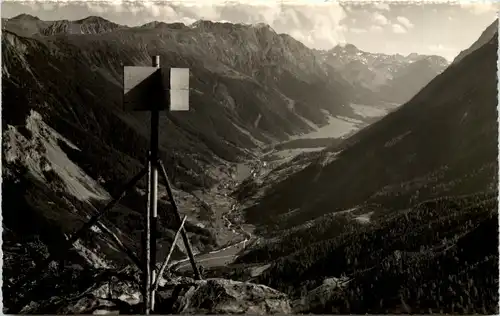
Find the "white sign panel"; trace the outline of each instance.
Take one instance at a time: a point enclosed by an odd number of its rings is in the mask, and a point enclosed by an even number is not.
[[[170,68],[170,111],[189,111],[189,68]]]

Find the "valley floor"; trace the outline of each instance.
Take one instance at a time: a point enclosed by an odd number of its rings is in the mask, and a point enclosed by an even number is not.
[[[276,149],[266,150],[256,159],[230,165],[223,168],[225,173],[218,167],[214,169],[213,174],[217,174],[219,179],[219,185],[207,192],[193,192],[193,196],[197,201],[209,206],[212,211],[209,223],[205,220],[199,221],[213,228],[217,241],[221,248],[207,252],[200,252],[196,255],[197,263],[205,268],[223,267],[231,264],[246,247],[253,242],[256,237],[252,233],[254,226],[244,223],[243,215],[238,212],[240,207],[233,195],[233,191],[247,179],[261,179],[276,167],[294,158],[299,154],[323,150],[326,146],[314,147],[306,147],[315,144],[307,142],[319,139],[327,139],[331,141],[340,140],[368,125],[375,119],[379,119],[397,107],[397,104],[381,104],[373,106],[352,104],[350,106],[356,115],[358,115],[357,119],[345,117],[330,117],[329,124],[321,127],[315,127],[317,131],[297,136],[290,137],[290,141],[302,140],[307,141],[300,144],[296,148],[280,150]],[[176,271],[191,271],[190,261],[186,258],[172,263]],[[201,214],[196,213],[205,211],[202,209],[191,213],[184,211],[191,221],[195,218],[204,218]],[[361,222],[367,222],[367,217],[360,216],[357,220]],[[183,210],[196,208],[185,206]],[[274,149],[281,144],[274,144]]]

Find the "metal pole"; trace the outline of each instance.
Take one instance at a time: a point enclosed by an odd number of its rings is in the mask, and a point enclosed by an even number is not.
[[[158,160],[158,164],[161,168],[162,174],[166,182],[166,186],[167,192],[170,198],[170,200],[174,210],[174,214],[180,226],[182,222],[179,211],[172,192],[171,187],[166,170],[161,160]],[[201,275],[196,265],[196,263],[191,247],[189,239],[184,228],[181,231],[181,235],[189,257],[195,276],[198,280],[202,279]]]
[[[147,198],[146,213],[144,217],[144,222],[145,228],[143,240],[144,271],[143,280],[143,289],[144,311],[145,315],[149,315],[150,311],[150,294],[151,278],[150,261],[151,257],[150,252],[151,226],[150,218],[151,196],[150,194],[151,190],[151,167],[152,163],[151,152],[148,152],[147,159],[147,189],[146,196]]]
[[[157,230],[157,208],[158,186],[158,163],[157,163],[159,156],[159,109],[158,104],[153,104],[153,108],[151,112],[151,136],[150,140],[151,152],[151,188],[150,223],[151,227],[150,246],[150,269],[151,273],[150,278],[150,286],[151,286],[155,279],[156,269],[156,258],[157,252],[156,248]],[[151,302],[151,310],[154,311],[155,299],[155,288],[150,287]],[[152,66],[160,69],[160,56],[152,56]]]

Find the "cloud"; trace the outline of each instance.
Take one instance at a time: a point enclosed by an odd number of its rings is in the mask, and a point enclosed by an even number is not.
[[[407,32],[406,29],[399,24],[393,24],[392,26],[392,30],[393,32],[398,34],[402,34]]]
[[[500,8],[499,4],[496,4],[492,2],[469,2],[465,3],[459,3],[462,8],[467,10],[476,15],[480,15],[490,13],[494,13]]]
[[[376,9],[386,11],[390,11],[390,7],[387,3],[381,2],[377,3],[375,3],[374,6]]]
[[[289,33],[294,32],[292,36],[298,39],[306,45],[318,49],[328,49],[340,43],[345,41],[345,37],[346,27],[343,22],[346,17],[346,13],[342,7],[336,3],[326,5],[284,5],[275,18],[264,21],[279,33]]]
[[[369,31],[368,30],[360,28],[351,28],[348,30],[352,33],[359,34],[361,33],[365,33]]]
[[[373,32],[381,32],[383,31],[383,27],[377,25],[373,25],[370,27],[370,31]]]
[[[455,48],[446,46],[441,44],[432,44],[426,47],[431,54],[435,54],[443,57],[450,61],[454,59],[458,54],[460,50]]]
[[[445,47],[441,44],[433,44],[428,46],[428,49],[432,51],[441,51],[445,49]]]
[[[399,16],[396,18],[399,23],[408,29],[410,29],[414,27],[414,26],[408,18],[400,16]]]
[[[388,24],[388,19],[383,15],[377,12],[372,15],[372,20],[376,23],[380,25],[384,25]]]
[[[437,52],[456,52],[459,51],[455,48],[446,46],[442,44],[432,44],[427,47],[430,51]]]

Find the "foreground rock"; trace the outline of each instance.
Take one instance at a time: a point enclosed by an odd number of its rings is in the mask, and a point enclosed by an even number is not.
[[[141,298],[139,284],[140,280],[137,271],[127,269],[123,271],[104,270],[95,272],[81,271],[79,276],[71,281],[63,276],[53,280],[52,287],[62,288],[58,290],[48,288],[44,291],[53,293],[50,298],[41,300],[33,300],[19,311],[20,314],[136,314],[141,312]],[[72,282],[75,288],[71,289],[65,282]],[[86,283],[81,279],[86,278]]]
[[[263,285],[224,279],[209,279],[200,281],[189,278],[180,277],[176,279],[162,282],[157,292],[155,314],[239,314],[243,313],[258,314],[286,314],[291,313],[291,305],[287,295],[278,291]],[[82,287],[78,290],[71,293],[56,293],[48,299],[32,301],[21,309],[20,314],[137,314],[142,312],[139,274],[130,271],[118,273],[109,270],[96,274],[92,279],[96,281],[90,286]]]
[[[184,279],[180,282],[175,282],[175,284],[167,284],[158,291],[158,304],[155,312],[162,313],[185,314],[203,313],[214,314],[239,314],[243,313],[258,314],[286,314],[291,313],[290,302],[286,294],[263,285],[224,279],[209,279],[199,281]]]

